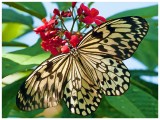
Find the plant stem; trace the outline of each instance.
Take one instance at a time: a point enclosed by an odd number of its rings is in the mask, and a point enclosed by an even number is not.
[[[77,15],[73,20],[73,22],[72,27],[70,32],[72,33],[74,25],[77,19]]]
[[[59,19],[61,20],[61,24],[68,32],[68,30],[64,24],[63,20],[60,18]]]

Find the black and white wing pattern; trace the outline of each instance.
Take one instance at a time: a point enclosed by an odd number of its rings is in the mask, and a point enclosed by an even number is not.
[[[99,87],[95,84],[94,83],[90,77],[86,73],[84,67],[82,67],[78,60],[75,59],[78,59],[73,57],[72,59],[72,63],[68,74],[67,81],[64,92],[64,96],[63,98],[67,106],[70,110],[71,112],[75,114],[79,114],[84,116],[90,114],[94,111],[96,110],[99,105],[101,98],[101,91]]]
[[[123,63],[122,60],[126,59],[132,56],[135,51],[142,40],[147,33],[148,29],[148,24],[143,18],[135,16],[130,16],[112,20],[105,23],[95,28],[86,34],[76,49],[72,50],[67,54],[63,54],[49,59],[44,62],[38,67],[36,69],[22,85],[17,95],[16,101],[18,108],[28,111],[41,108],[46,108],[56,106],[62,98],[65,102],[70,111],[75,114],[86,115],[90,114],[97,109],[100,102],[102,93],[109,96],[114,96],[123,94],[129,87],[130,78],[130,74],[127,68]]]
[[[100,89],[101,87],[102,92],[106,95],[111,96],[115,96],[123,94],[127,89],[128,91],[130,79],[130,74],[127,68],[123,63],[122,61],[116,60],[112,58],[107,58],[103,56],[88,54],[80,54],[80,58],[84,67],[87,72],[88,76],[89,74]]]
[[[137,16],[131,16],[127,17],[124,17],[111,20],[97,27],[86,34],[83,39],[80,43],[78,47],[79,51],[80,52],[85,54],[86,53],[94,54],[99,55],[103,55],[107,57],[112,58],[119,60],[123,60],[128,58],[132,56],[135,51],[140,43],[147,33],[149,27],[145,19],[142,18]]]
[[[134,17],[128,16],[130,17],[125,17],[112,20],[105,23],[95,28],[86,34],[83,39],[78,46],[79,58],[88,75],[92,78],[97,86],[99,86],[105,95],[114,96],[123,94],[129,87],[130,75],[130,74],[127,68],[123,63],[124,62],[120,61],[128,58],[131,57],[137,48],[141,41],[147,33],[148,29],[148,25],[146,21],[142,18],[141,17],[133,16]]]
[[[38,67],[36,69],[22,85],[17,95],[16,102],[17,106],[22,110],[29,111],[36,109],[52,107],[57,105],[63,96],[63,94],[65,83],[64,85],[67,76],[68,70],[70,63],[70,59],[69,54],[64,54],[57,56],[47,60],[44,62]]]

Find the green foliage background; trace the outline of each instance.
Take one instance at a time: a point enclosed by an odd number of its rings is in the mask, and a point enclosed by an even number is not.
[[[34,45],[30,47],[24,43],[20,43],[15,41],[16,39],[28,34],[28,33],[33,32],[32,29],[36,26],[33,26],[34,22],[33,17],[40,19],[46,17],[46,11],[42,3],[38,2],[31,3],[29,2],[4,2],[3,4],[9,5],[13,9],[9,8],[2,8],[2,15],[2,47],[22,47],[25,49],[15,51],[13,52],[3,53],[2,60],[2,75],[3,79],[2,86],[2,118],[11,117],[25,117],[23,118],[38,117],[36,116],[45,110],[36,110],[29,112],[20,111],[16,106],[15,98],[21,83],[25,80],[32,70],[33,67],[39,64],[43,61],[49,57],[49,53],[44,52],[40,47],[40,40]],[[147,66],[148,70],[130,70],[132,76],[131,79],[131,84],[130,88],[124,95],[115,97],[109,96],[104,96],[99,107],[95,113],[85,117],[99,117],[122,118],[158,118],[158,86],[159,85],[144,81],[141,77],[142,75],[151,76],[158,76],[158,73],[153,70],[158,66],[158,20],[152,18],[158,15],[158,5],[154,5],[149,7],[131,10],[122,12],[109,17],[108,19],[116,18],[130,15],[131,16],[140,16],[144,18],[148,21],[150,28],[148,34],[142,42],[136,52],[133,56],[135,58]],[[76,117],[82,117],[82,116],[71,114],[62,100],[62,111],[58,112],[59,113],[51,117],[60,117],[65,118]],[[51,3],[53,4],[57,4],[60,10],[64,10],[70,7],[71,3]],[[92,2],[87,4],[90,6],[95,3]],[[39,117],[44,117],[43,115]],[[29,14],[22,14],[27,13]]]

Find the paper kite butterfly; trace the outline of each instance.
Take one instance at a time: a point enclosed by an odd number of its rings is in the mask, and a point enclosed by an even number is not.
[[[130,82],[130,74],[127,68],[122,61],[126,59],[131,57],[136,50],[138,46],[147,33],[149,27],[145,19],[137,16],[131,16],[127,17],[124,17],[111,20],[96,27],[87,33],[77,47],[72,49],[69,53],[56,56],[48,59],[38,66],[35,70],[22,85],[17,95],[16,102],[19,109],[26,111],[30,111],[36,109],[52,107],[57,106],[61,99],[63,99],[70,111],[75,114],[79,114],[84,116],[90,114],[97,109],[101,100],[102,94],[104,94],[107,96],[118,96],[122,94],[128,90]]]

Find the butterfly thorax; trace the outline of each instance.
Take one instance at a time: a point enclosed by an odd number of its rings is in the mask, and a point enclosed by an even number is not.
[[[73,48],[70,50],[70,54],[71,54],[76,57],[78,56],[78,53],[77,48]]]

